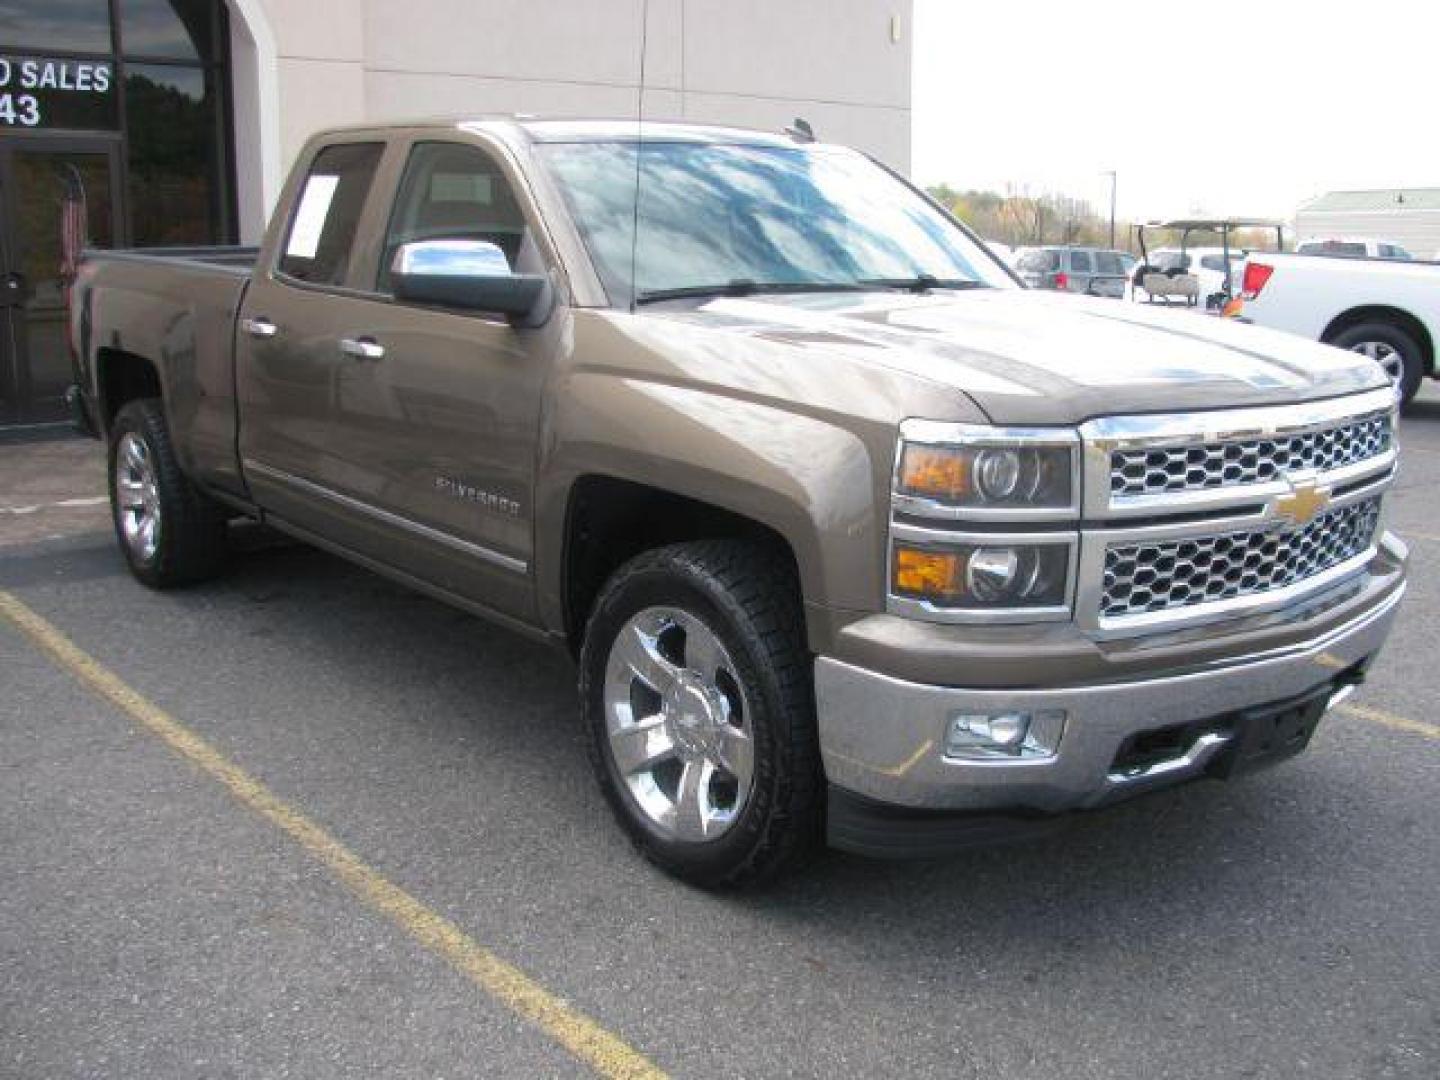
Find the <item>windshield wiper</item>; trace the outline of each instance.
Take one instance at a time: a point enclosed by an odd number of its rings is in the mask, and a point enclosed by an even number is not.
[[[748,279],[734,279],[726,283],[690,286],[640,291],[634,300],[637,305],[675,299],[722,296],[743,296],[763,294],[808,293],[858,291],[865,287],[859,283],[842,281],[828,282],[758,282]]]
[[[782,282],[759,282],[749,279],[734,279],[729,282],[640,291],[634,299],[637,305],[677,299],[717,297],[739,297],[764,294],[843,292],[873,291],[879,289],[893,289],[921,293],[933,290],[963,290],[989,287],[982,282],[965,279],[938,278],[927,273],[908,278],[877,278],[848,281]]]
[[[933,275],[922,273],[910,278],[875,278],[863,280],[857,283],[868,288],[887,288],[919,293],[935,290],[961,290],[985,288],[990,287],[981,281],[966,279],[938,278]]]

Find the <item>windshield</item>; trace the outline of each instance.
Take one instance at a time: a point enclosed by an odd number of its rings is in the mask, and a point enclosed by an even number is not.
[[[636,204],[636,143],[543,144],[538,150],[561,189],[613,304],[674,290],[718,288],[731,284],[850,288],[880,282],[1016,287],[1000,265],[927,201],[861,155],[842,149],[655,142],[641,144],[640,197]]]

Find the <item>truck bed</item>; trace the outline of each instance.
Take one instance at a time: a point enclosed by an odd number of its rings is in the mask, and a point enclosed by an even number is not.
[[[86,251],[75,287],[75,335],[81,346],[77,377],[92,421],[105,409],[105,388],[86,362],[96,349],[151,358],[159,375],[182,468],[216,489],[244,495],[235,452],[237,421],[234,397],[235,321],[260,252],[254,247],[183,247]]]

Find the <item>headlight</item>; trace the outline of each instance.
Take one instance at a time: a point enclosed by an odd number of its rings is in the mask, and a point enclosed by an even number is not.
[[[1079,436],[1073,429],[1015,429],[909,420],[901,424],[891,501],[889,611],[941,622],[1062,620],[1070,617],[1080,513]]]
[[[1018,543],[984,542],[972,537],[970,542],[925,547],[899,539],[894,545],[893,592],[898,596],[941,607],[973,610],[1027,608],[1053,608],[1066,604],[1071,547],[1068,542]]]
[[[1078,507],[1076,476],[1076,438],[1073,432],[1058,432],[1042,429],[1012,430],[908,421],[902,429],[903,439],[896,467],[895,490],[902,497],[919,501],[923,513],[927,502],[933,509],[952,508],[958,511],[1054,511],[1063,513]]]

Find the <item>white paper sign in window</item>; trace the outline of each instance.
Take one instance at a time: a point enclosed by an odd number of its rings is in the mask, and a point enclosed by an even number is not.
[[[293,224],[286,250],[287,256],[312,260],[317,254],[326,218],[340,180],[337,175],[311,175],[307,180]]]

